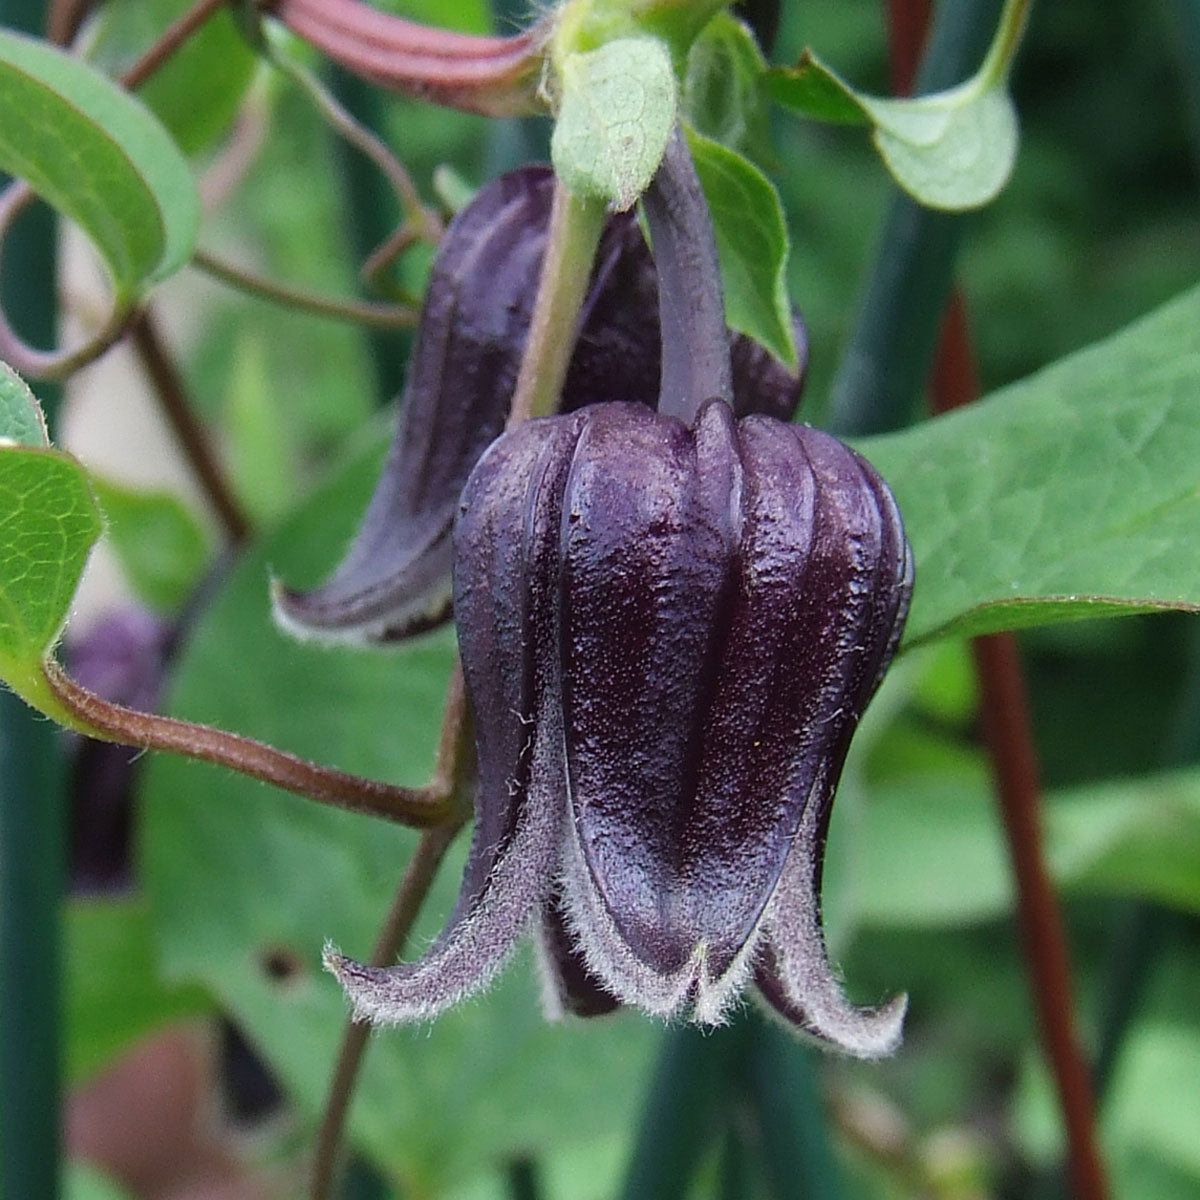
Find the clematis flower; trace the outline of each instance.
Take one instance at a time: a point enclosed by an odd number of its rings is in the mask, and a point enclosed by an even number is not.
[[[276,584],[273,596],[277,620],[293,634],[330,640],[391,642],[426,630],[449,619],[452,526],[459,495],[472,467],[506,423],[529,323],[548,231],[554,180],[549,167],[527,166],[492,181],[451,221],[435,258],[402,400],[399,425],[380,480],[357,535],[331,578],[313,591],[298,592]],[[633,213],[611,215],[604,231],[563,393],[565,410],[619,397],[653,404],[659,388],[661,346],[656,314],[659,300],[655,266]],[[802,355],[794,371],[746,337],[731,334],[734,410],[791,418],[804,380],[804,326],[797,316],[793,321]]]
[[[458,903],[443,934],[423,960],[373,969],[331,953],[327,959],[362,1017],[389,1022],[430,1016],[487,985],[525,933],[537,930],[551,993],[576,1011],[596,1012],[623,1001],[660,1016],[720,1024],[747,985],[788,1021],[851,1053],[870,1058],[890,1051],[898,1041],[905,1000],[866,1010],[849,1004],[825,955],[820,916],[821,866],[832,799],[852,733],[894,652],[908,607],[913,563],[892,493],[863,458],[828,434],[753,414],[737,421],[725,401],[704,403],[692,424],[637,404],[607,403],[524,424],[496,441],[470,475],[456,522],[454,604],[465,676],[477,729],[479,784],[474,838]]]
[[[898,645],[912,590],[912,558],[892,493],[866,461],[832,436],[757,413],[738,417],[713,231],[682,131],[676,130],[643,204],[655,248],[662,348],[658,408],[612,399],[511,429],[493,442],[466,480],[454,530],[454,609],[465,679],[476,728],[477,788],[473,841],[457,903],[442,934],[421,960],[377,969],[325,952],[360,1017],[387,1023],[429,1017],[486,986],[527,932],[538,937],[549,1008],[594,1016],[625,1002],[664,1018],[719,1024],[749,988],[784,1020],[850,1053],[869,1058],[888,1053],[898,1042],[906,1000],[860,1009],[847,1000],[826,955],[820,912],[821,873],[833,796],[853,732]]]

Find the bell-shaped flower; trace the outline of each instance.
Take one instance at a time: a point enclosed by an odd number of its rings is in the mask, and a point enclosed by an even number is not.
[[[737,420],[719,399],[703,406],[693,426],[638,405],[613,403],[519,426],[490,447],[466,486],[456,533],[455,613],[478,741],[479,790],[474,841],[457,909],[441,938],[422,961],[379,970],[331,959],[359,1014],[387,1022],[431,1015],[487,984],[523,934],[539,925],[553,984],[571,1008],[594,1011],[615,999],[663,1016],[719,1023],[748,983],[788,1020],[853,1053],[869,1057],[890,1051],[898,1037],[904,1001],[867,1011],[848,1004],[825,956],[818,891],[830,805],[852,733],[896,646],[912,585],[911,557],[891,492],[861,456],[827,434],[756,415]]]
[[[852,1054],[874,1058],[897,1045],[905,1001],[858,1009],[847,1000],[826,955],[820,909],[821,866],[832,801],[850,739],[897,646],[912,592],[912,557],[892,494],[865,459],[830,435],[759,414],[738,417],[729,405],[734,389],[711,223],[683,138],[677,130],[644,203],[658,271],[662,359],[658,409],[614,400],[520,425],[492,443],[465,485],[454,533],[454,608],[466,685],[475,721],[478,777],[474,836],[458,901],[443,933],[420,961],[374,969],[328,950],[326,960],[362,1017],[385,1022],[429,1017],[486,986],[526,932],[536,932],[551,1006],[590,1016],[627,1002],[655,1015],[719,1024],[749,987],[783,1019]]]
[[[435,256],[400,409],[399,423],[382,474],[358,532],[340,565],[326,582],[308,593],[274,587],[275,616],[297,636],[336,640],[386,642],[413,635],[443,622],[449,616],[452,526],[461,490],[475,462],[505,426],[529,324],[549,226],[554,180],[549,167],[527,165],[488,184],[451,222]],[[633,212],[610,215],[601,242],[562,396],[567,410],[615,397],[653,404],[658,389],[661,357],[655,265]],[[734,366],[732,399],[736,412],[762,412],[788,419],[798,403],[804,375],[804,327],[798,316],[793,320],[801,353],[799,370],[792,370],[746,337],[729,334]]]

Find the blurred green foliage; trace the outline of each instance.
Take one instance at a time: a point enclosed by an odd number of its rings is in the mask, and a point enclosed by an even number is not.
[[[818,1074],[833,1111],[847,1197],[1030,1196],[1035,1174],[1055,1157],[1058,1133],[1039,1067],[996,821],[988,800],[969,659],[959,642],[916,653],[894,673],[868,716],[843,786],[831,839],[827,915],[838,960],[864,1000],[907,989],[913,999],[905,1051],[884,1065],[822,1060]],[[370,491],[378,459],[377,364],[363,332],[212,288],[196,289],[199,319],[184,371],[206,417],[230,443],[246,504],[274,531],[251,547],[189,636],[172,692],[173,707],[374,776],[420,783],[430,763],[451,641],[445,634],[387,658],[292,645],[267,628],[267,570],[314,579],[334,561]],[[1131,895],[1186,909],[1151,960],[1104,1110],[1103,1133],[1122,1200],[1171,1200],[1200,1190],[1200,1167],[1180,1115],[1197,1111],[1200,849],[1194,796],[1200,788],[1200,643],[1193,618],[1170,615],[1048,627],[1022,636],[1048,803],[1052,865],[1066,891],[1084,1034],[1097,1053]],[[1024,138],[1013,182],[994,205],[968,219],[959,263],[986,391],[1014,381],[1126,325],[1200,279],[1199,147],[1189,134],[1184,73],[1200,74],[1177,41],[1170,3],[1069,1],[1037,6],[1013,82]],[[323,936],[364,954],[413,841],[408,833],[316,809],[206,768],[156,760],[145,776],[141,863],[164,981],[146,981],[144,942],[84,918],[93,937],[76,952],[73,1011],[123,1003],[111,974],[81,970],[106,936],[140,965],[129,980],[130,1035],[207,993],[231,1013],[286,1085],[306,1140],[324,1097],[343,1006],[335,985],[316,968]],[[356,1148],[414,1195],[483,1200],[506,1195],[506,1161],[535,1155],[546,1200],[601,1200],[615,1195],[634,1144],[633,1120],[649,1082],[656,1031],[638,1017],[557,1031],[540,1024],[529,961],[520,960],[491,995],[423,1030],[379,1035],[350,1127]],[[355,234],[340,155],[307,99],[280,78],[263,72],[249,97],[242,137],[263,139],[251,166],[201,232],[203,246],[273,277],[332,294],[355,291]],[[818,424],[882,223],[888,182],[862,132],[772,119],[772,162],[791,236],[790,293],[807,318],[812,364],[804,417]],[[388,96],[381,130],[431,202],[433,171],[446,163],[471,185],[481,183],[523,143],[512,128]],[[774,62],[792,62],[807,43],[858,88],[887,92],[883,7],[874,0],[787,3]],[[768,1172],[735,1169],[739,1145],[753,1158],[761,1128],[731,1099],[732,1141],[704,1145],[691,1196],[776,1195]],[[393,3],[395,10],[466,30],[489,27],[481,0]],[[419,928],[418,946],[435,933],[453,895],[460,858],[447,866]],[[95,1066],[122,1042],[108,1028],[72,1045],[73,1060]],[[296,976],[281,980],[264,966],[280,946],[296,959]],[[424,265],[415,258],[400,270],[419,289]]]

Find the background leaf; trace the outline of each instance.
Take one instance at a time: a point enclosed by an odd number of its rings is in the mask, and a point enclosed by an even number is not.
[[[212,146],[227,130],[253,78],[258,61],[227,7],[219,8],[138,90],[138,98],[155,114],[185,154],[195,154]],[[189,0],[141,0],[137,3],[105,4],[97,14],[95,33],[88,44],[87,57],[109,76],[117,76],[162,35],[164,30],[190,7]]]
[[[777,192],[766,176],[744,157],[689,129],[688,142],[712,216],[725,294],[726,320],[731,327],[755,338],[793,368],[798,361],[786,284],[786,269],[789,244],[786,224]]]
[[[173,494],[163,491],[136,491],[93,476],[90,480],[106,520],[106,532],[134,591],[147,606],[161,613],[174,613],[184,604],[201,580],[212,555],[212,541],[192,512]]]
[[[971,634],[1086,617],[1152,609],[1200,609],[1200,557],[1195,548],[1195,530],[1200,527],[1200,288],[1160,308],[1122,332],[970,407],[899,433],[860,442],[860,448],[894,486],[919,566],[906,637],[909,646],[934,637]]]
[[[1011,910],[1011,877],[989,778],[981,764],[975,771],[916,775],[879,784],[874,790],[857,851],[855,911],[862,924],[881,927],[953,927],[995,919]],[[1044,816],[1048,864],[1055,881],[1071,894],[1140,896],[1200,914],[1200,772],[1188,770],[1057,791],[1048,795]]]
[[[204,991],[193,985],[174,987],[164,984],[158,976],[147,907],[141,898],[74,899],[67,907],[65,928],[67,1073],[76,1082],[96,1072],[147,1033],[171,1021],[213,1011],[213,1004]]]
[[[42,42],[0,30],[0,110],[22,114],[22,119],[0,123],[0,167],[26,180],[47,201],[76,222],[92,238],[111,271],[119,305],[129,302],[144,284],[173,273],[190,255],[199,222],[199,200],[185,161],[158,121],[136,100],[90,66]]]
[[[347,1010],[338,984],[319,969],[321,945],[329,937],[349,953],[366,956],[415,841],[413,831],[333,811],[238,777],[163,757],[151,761],[144,783],[143,869],[166,973],[171,980],[198,980],[228,1009],[275,1070],[309,1124],[320,1110]],[[637,1103],[655,1030],[637,1017],[550,1027],[541,1017],[530,954],[524,953],[487,995],[439,1018],[434,1037],[425,1026],[382,1031],[373,1040],[351,1119],[357,1147],[422,1194],[435,1194],[521,1152],[566,1150],[624,1130]],[[385,448],[382,437],[308,502],[266,547],[246,555],[183,654],[171,705],[174,711],[268,739],[273,743],[369,776],[419,784],[429,779],[454,639],[447,630],[392,653],[364,653],[291,642],[271,626],[267,593],[268,566],[298,580],[317,579],[337,559],[368,497]],[[454,904],[465,848],[461,842],[437,881],[412,943],[412,955],[428,945]]]
[[[1019,128],[1003,75],[990,82],[980,76],[955,88],[912,99],[892,100],[860,93],[808,51],[795,68],[774,68],[767,76],[767,87],[775,100],[799,113],[836,123],[872,125],[875,145],[896,182],[924,205],[953,212],[978,207],[993,199],[1007,182],[1016,159]]]
[[[766,63],[751,30],[730,12],[722,12],[712,19],[697,38],[689,52],[683,81],[681,105],[690,126],[698,132],[763,166],[775,164],[776,156],[770,142],[768,102],[763,83]]]

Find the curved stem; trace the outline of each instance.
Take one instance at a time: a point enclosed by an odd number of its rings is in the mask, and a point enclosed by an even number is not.
[[[347,1026],[339,1052],[326,1104],[316,1138],[312,1177],[309,1193],[310,1200],[328,1200],[333,1194],[336,1166],[346,1119],[372,1026],[369,1021],[351,1020]],[[412,926],[444,855],[460,826],[456,824],[430,830],[421,838],[404,874],[391,908],[382,927],[370,960],[372,966],[389,966],[402,951]]]
[[[47,351],[28,345],[12,327],[0,305],[0,356],[22,375],[45,380],[60,380],[99,357],[121,338],[132,316],[131,310],[115,308],[97,334],[76,349]],[[0,195],[0,244],[5,239],[12,224],[23,210],[36,198],[33,190],[24,181],[14,181]]]
[[[134,710],[104,700],[67,675],[56,661],[50,660],[42,664],[43,677],[51,695],[63,709],[68,726],[99,740],[113,741],[146,749],[165,751],[228,768],[299,795],[346,810],[365,813],[419,828],[433,828],[453,819],[456,808],[446,794],[433,785],[418,790],[373,781],[313,763],[249,738],[203,725]]]
[[[198,0],[195,4],[168,27],[156,42],[126,71],[120,77],[121,84],[130,91],[135,90],[154,74],[197,30],[221,8],[228,4],[230,0]]]
[[[651,235],[658,281],[662,352],[661,377],[658,410],[691,423],[700,405],[712,397],[732,401],[731,369],[721,281],[711,217],[681,128],[676,125],[663,160],[642,200]]]
[[[488,116],[513,116],[544,110],[538,91],[545,29],[537,26],[511,38],[482,37],[427,27],[384,12],[358,0],[275,0],[265,6],[279,21],[349,70],[381,86],[403,91],[433,102]]]
[[[377,939],[370,961],[373,966],[388,966],[399,956],[445,852],[465,821],[466,797],[472,782],[471,724],[468,716],[460,664],[456,663],[449,687],[432,789],[441,788],[453,803],[455,815],[447,823],[424,834],[403,875],[395,899]],[[343,1038],[317,1136],[309,1200],[329,1200],[346,1118],[372,1026],[366,1021],[350,1020]]]
[[[384,329],[410,328],[416,325],[419,314],[415,308],[399,305],[321,296],[262,278],[198,249],[192,256],[192,265],[230,286],[282,305],[331,319]]]
[[[229,541],[237,545],[249,535],[251,526],[217,459],[205,430],[196,417],[181,376],[158,331],[149,309],[143,309],[130,326],[131,344],[154,388],[159,404],[196,478],[218,518]]]
[[[561,182],[556,180],[546,248],[527,340],[515,388],[508,424],[509,428],[531,417],[548,415],[556,410],[575,343],[580,311],[588,288],[593,260],[606,217],[603,201],[575,196]]]
[[[362,124],[308,71],[280,55],[272,54],[270,60],[306,93],[325,119],[341,137],[372,161],[389,182],[400,202],[411,237],[437,244],[443,232],[440,219],[424,205],[409,172],[381,138]]]

